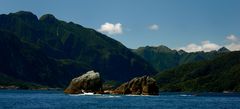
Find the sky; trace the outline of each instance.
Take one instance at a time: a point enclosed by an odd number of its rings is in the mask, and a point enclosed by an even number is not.
[[[0,14],[7,14],[11,12],[24,11],[31,11],[39,17],[45,14],[52,14],[57,18],[69,22],[71,21],[86,27],[94,29],[105,34],[114,39],[119,41],[129,48],[133,48],[133,49],[144,46],[154,46],[165,45],[172,49],[182,49],[189,52],[202,51],[207,51],[216,50],[224,46],[232,50],[240,50],[240,0],[66,0],[0,0]]]

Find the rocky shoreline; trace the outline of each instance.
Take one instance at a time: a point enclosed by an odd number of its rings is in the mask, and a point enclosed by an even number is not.
[[[159,90],[156,82],[154,79],[148,76],[146,76],[138,77],[134,78],[128,82],[124,83],[115,89],[103,90],[102,87],[102,80],[99,73],[97,72],[91,71],[89,71],[84,74],[80,76],[73,79],[72,80],[69,85],[64,91],[64,93],[69,94],[82,94],[90,92],[97,94],[123,94],[142,95],[158,95]]]

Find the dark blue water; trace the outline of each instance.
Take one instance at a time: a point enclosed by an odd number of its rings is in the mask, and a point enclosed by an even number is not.
[[[77,96],[67,95],[59,91],[35,91],[21,90],[23,91],[15,90],[0,90],[0,109],[45,109],[43,108],[50,109],[240,109],[240,94],[231,94],[211,93],[194,95],[190,94],[182,93],[162,93],[158,96],[121,96],[111,95]]]

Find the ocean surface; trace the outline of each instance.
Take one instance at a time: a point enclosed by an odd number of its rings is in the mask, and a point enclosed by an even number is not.
[[[71,95],[65,94],[61,91],[42,91],[20,90],[0,90],[0,109],[240,109],[240,94],[236,93],[230,93],[226,94],[220,93],[202,93],[198,94],[194,93],[162,93],[158,96],[141,96],[119,95],[92,95],[88,96],[80,95]]]

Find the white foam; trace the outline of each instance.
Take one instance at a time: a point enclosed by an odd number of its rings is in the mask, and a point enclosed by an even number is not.
[[[186,97],[187,96],[192,96],[194,95],[186,94],[181,94],[180,96]]]

